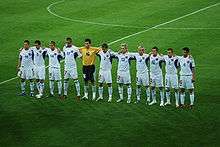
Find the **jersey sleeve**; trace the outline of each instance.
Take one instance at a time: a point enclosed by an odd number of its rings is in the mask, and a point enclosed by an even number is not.
[[[195,62],[193,57],[191,57],[191,60],[192,68],[196,67],[195,66]]]
[[[77,47],[76,52],[78,58],[82,57],[82,55],[79,48],[78,49]]]

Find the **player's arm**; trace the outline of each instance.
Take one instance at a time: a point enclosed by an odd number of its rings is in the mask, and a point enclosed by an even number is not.
[[[22,57],[19,53],[19,57],[17,65],[17,73],[20,69]]]
[[[192,62],[191,63],[192,77],[192,82],[195,82],[195,63],[193,58],[191,57]]]

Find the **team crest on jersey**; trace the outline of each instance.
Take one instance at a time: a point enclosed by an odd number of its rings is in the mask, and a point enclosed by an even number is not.
[[[173,59],[170,60],[173,61]]]
[[[31,56],[31,53],[28,53],[29,56]]]
[[[73,50],[70,52],[73,53]]]
[[[86,52],[86,55],[89,56],[90,56],[90,52]]]
[[[39,52],[40,53],[42,53],[41,49]]]
[[[141,58],[144,60],[144,57]]]
[[[126,60],[128,57],[129,56],[125,56]]]
[[[158,58],[155,59],[158,60]]]
[[[55,52],[54,55],[57,55]]]
[[[106,55],[107,58],[109,58],[109,55]]]
[[[191,61],[187,61],[188,65],[190,62]]]

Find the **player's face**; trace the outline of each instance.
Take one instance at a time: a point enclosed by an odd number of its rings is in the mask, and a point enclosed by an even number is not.
[[[89,42],[85,42],[85,46],[86,48],[90,48],[91,44]]]
[[[38,49],[40,49],[41,46],[39,44],[35,43],[35,47]]]
[[[158,52],[157,53],[157,49],[152,49],[152,53],[155,57],[156,56]]]
[[[170,50],[168,50],[167,53],[168,56],[171,57],[173,56],[173,52]]]
[[[66,42],[67,46],[71,46],[72,45],[72,41],[71,40],[67,40]]]
[[[145,51],[145,49],[143,48],[138,48],[138,51],[140,55],[143,55]]]
[[[108,50],[108,48],[104,48],[104,46],[102,49],[105,54]]]
[[[27,49],[29,48],[29,45],[26,41],[23,45],[24,48]]]
[[[56,49],[55,48],[55,45],[51,43],[50,45],[49,45],[52,50]]]
[[[189,55],[189,52],[188,52],[184,50],[183,51],[183,56],[186,57]]]
[[[123,47],[122,45],[121,50],[124,55],[128,50],[128,48],[124,46]]]

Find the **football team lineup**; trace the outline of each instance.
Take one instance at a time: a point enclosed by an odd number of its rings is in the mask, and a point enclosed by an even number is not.
[[[220,103],[219,99],[220,79],[220,67],[219,63],[220,55],[220,0],[214,0],[118,0],[94,0],[90,1],[74,0],[11,0],[9,1],[1,1],[0,42],[0,65],[1,69],[0,84],[0,146],[16,147],[45,146],[112,146],[116,147],[133,146],[219,146]]]
[[[216,4],[211,5],[200,9],[195,11],[182,16],[172,20],[156,25],[150,28],[146,28],[145,30],[132,34],[116,40],[109,43],[108,44],[110,45],[126,39],[148,31],[154,29],[174,29],[172,30],[179,29],[189,30],[194,29],[205,29],[216,30],[220,29],[220,28],[158,28],[158,27],[174,22],[186,17],[193,15],[200,12],[208,9],[219,5],[220,3],[216,3]],[[65,17],[62,16],[57,14],[52,11],[51,12],[51,7],[57,4],[59,4],[65,2],[65,0],[60,0],[62,1],[59,1],[52,3],[46,8],[49,13],[59,18],[66,20],[82,23],[87,23],[97,25],[103,25],[121,27],[138,27],[136,26],[128,26],[120,25],[110,24],[100,23],[90,22],[74,19],[69,18]],[[1,85],[5,83],[9,82],[18,78],[19,77],[14,77],[7,80],[0,82],[0,86]],[[144,28],[146,27],[141,27]]]
[[[35,79],[38,92],[36,97],[41,99],[44,94],[45,68],[44,58],[47,55],[49,59],[49,82],[50,94],[46,97],[54,97],[54,81],[56,81],[58,86],[58,92],[59,98],[63,99],[67,98],[69,79],[73,79],[75,86],[78,100],[88,99],[89,83],[90,82],[92,86],[92,100],[95,101],[103,100],[103,84],[107,84],[108,88],[108,102],[112,102],[112,59],[114,58],[118,59],[117,79],[119,99],[117,99],[117,103],[123,101],[123,87],[127,86],[127,104],[131,103],[132,92],[130,70],[130,60],[136,60],[136,103],[140,103],[141,98],[141,86],[146,87],[146,104],[153,105],[157,103],[156,98],[156,88],[159,88],[160,98],[160,106],[171,105],[170,96],[171,89],[174,89],[176,106],[177,108],[181,108],[185,107],[185,94],[186,90],[189,91],[190,97],[189,109],[194,106],[194,91],[195,71],[194,73],[195,63],[188,47],[183,47],[183,56],[176,56],[172,48],[167,48],[167,55],[163,55],[159,54],[159,50],[156,46],[152,48],[150,54],[145,54],[145,49],[142,45],[138,47],[138,53],[134,53],[128,52],[128,47],[126,43],[121,44],[119,52],[110,51],[107,43],[103,43],[100,48],[94,47],[91,46],[91,39],[85,39],[85,46],[80,48],[77,47],[72,44],[72,38],[68,37],[62,51],[56,47],[56,42],[52,41],[50,43],[49,48],[41,48],[41,41],[37,40],[34,42],[35,46],[30,48],[30,43],[27,39],[24,42],[23,48],[20,49],[19,60],[17,68],[18,70],[18,75],[21,79],[21,92],[20,96],[26,96],[26,90],[25,86],[27,80],[30,80],[30,96],[34,98],[34,83],[33,79]],[[84,95],[81,99],[80,88],[80,84],[78,77],[76,60],[77,57],[81,57],[83,65]],[[99,85],[98,90],[99,96],[96,100],[96,85],[95,64],[96,54],[100,57],[99,79],[98,81]],[[61,67],[60,63],[61,59],[64,59],[64,80],[63,85],[64,93],[62,96],[62,86]],[[166,72],[165,77],[166,100],[164,96],[164,87],[162,67],[164,61]],[[178,77],[178,67],[180,70]],[[148,69],[148,64],[149,64],[150,73]]]

